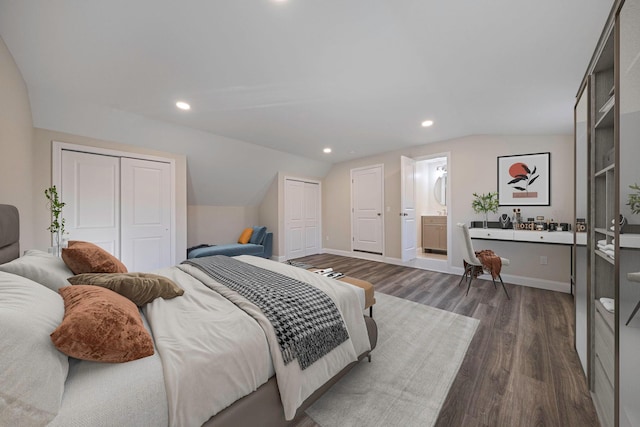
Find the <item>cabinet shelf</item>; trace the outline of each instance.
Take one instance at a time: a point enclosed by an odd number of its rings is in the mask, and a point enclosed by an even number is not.
[[[596,177],[606,176],[606,173],[610,171],[613,172],[615,169],[615,165],[613,164],[611,164],[601,169],[594,174],[595,178]]]
[[[595,125],[596,130],[597,129],[601,129],[612,128],[614,124],[614,110],[613,105],[605,112],[601,116],[597,121]]]
[[[595,249],[594,253],[602,258],[612,265],[615,265],[615,260],[603,252],[599,250]]]
[[[614,327],[615,325],[615,314],[610,312],[604,308],[604,307],[598,298],[595,301],[595,306],[598,311],[606,322],[611,331],[612,334],[615,329]]]
[[[612,231],[608,230],[604,228],[595,228],[594,230],[596,233],[612,237],[614,237],[615,233]]]

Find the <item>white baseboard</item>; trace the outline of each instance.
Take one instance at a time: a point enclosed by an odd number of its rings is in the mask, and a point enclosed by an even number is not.
[[[449,265],[448,261],[418,258],[404,263],[401,259],[366,253],[354,252],[325,248],[322,248],[322,253],[326,253],[336,255],[381,262],[431,271],[439,272],[457,275],[461,276],[464,272],[464,268]],[[566,293],[570,293],[570,283],[520,276],[506,274],[502,274],[503,281],[507,283],[524,286]]]
[[[286,256],[279,256],[273,255],[270,259],[281,263],[285,261],[286,261]]]
[[[325,253],[342,256],[354,258],[382,262],[393,264],[388,258],[381,255],[374,254],[362,252],[356,252],[346,251],[326,248],[322,248],[322,253]]]

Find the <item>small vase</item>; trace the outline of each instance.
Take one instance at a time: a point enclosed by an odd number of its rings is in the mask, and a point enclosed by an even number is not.
[[[485,214],[485,216],[483,220],[483,228],[486,229],[488,228],[488,214]]]
[[[61,256],[62,243],[60,240],[60,234],[56,232],[57,233],[52,233],[52,244],[53,242],[52,251],[52,255],[59,257]]]

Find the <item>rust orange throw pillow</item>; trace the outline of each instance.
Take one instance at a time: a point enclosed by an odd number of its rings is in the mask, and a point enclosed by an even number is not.
[[[116,258],[103,249],[92,243],[81,241],[69,241],[68,246],[62,250],[62,258],[65,263],[74,274],[93,273],[128,273],[127,268]]]
[[[242,233],[238,240],[238,243],[243,244],[247,244],[249,241],[253,232],[253,228],[246,228]]]
[[[60,287],[59,292],[64,299],[65,313],[62,322],[50,336],[53,343],[59,350],[69,356],[84,360],[118,363],[139,359],[154,354],[153,340],[144,326],[138,308],[130,300],[108,289],[87,285]]]

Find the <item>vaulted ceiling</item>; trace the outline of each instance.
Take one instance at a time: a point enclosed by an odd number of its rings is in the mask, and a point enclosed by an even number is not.
[[[571,134],[574,97],[613,1],[607,0],[476,1],[408,0],[166,0],[106,1],[50,0],[32,1],[0,0],[0,33],[19,66],[31,94],[49,90],[76,102],[95,104],[252,143],[322,161],[335,162],[404,147],[473,134]],[[186,100],[193,107],[188,113],[175,108],[175,101]],[[427,129],[419,124],[429,118],[436,123]],[[321,152],[326,146],[334,150],[329,156]]]

